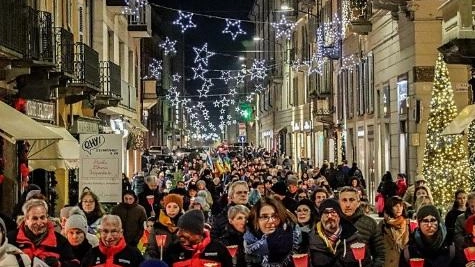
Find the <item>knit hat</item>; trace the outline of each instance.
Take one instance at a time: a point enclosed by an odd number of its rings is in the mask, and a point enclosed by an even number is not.
[[[88,233],[88,228],[87,221],[85,217],[79,214],[72,214],[67,220],[65,226],[65,232],[67,232],[71,229],[78,229],[85,233]]]
[[[420,221],[424,218],[430,215],[435,217],[440,224],[441,220],[441,216],[438,210],[435,206],[431,205],[428,205],[421,207],[417,213],[417,220]]]
[[[415,179],[415,182],[424,181],[425,182],[426,181],[423,175],[417,175]]]
[[[140,267],[170,267],[164,261],[156,260],[145,260],[147,261],[143,261],[140,265]]]
[[[339,204],[335,199],[331,198],[326,198],[328,199],[323,200],[320,205],[319,208],[319,213],[322,214],[323,214],[326,209],[332,209],[336,211],[341,218],[343,213]]]
[[[287,191],[287,185],[283,182],[276,182],[271,188],[272,191],[276,194],[280,195],[285,196]]]
[[[200,196],[198,196],[194,198],[194,203],[197,203],[201,205],[201,208],[205,208],[206,204],[207,204],[206,200],[202,197]]]
[[[194,209],[191,209],[182,215],[179,219],[177,225],[180,229],[187,231],[194,234],[203,234],[204,232],[204,227],[205,219],[202,211]]]
[[[183,198],[181,195],[172,193],[173,194],[169,194],[164,197],[163,200],[164,207],[165,207],[170,203],[175,203],[179,206],[182,211],[183,209]]]

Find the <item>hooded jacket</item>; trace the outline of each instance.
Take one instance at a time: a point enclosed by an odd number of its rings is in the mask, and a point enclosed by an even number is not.
[[[7,231],[5,224],[1,218],[0,220],[0,231],[2,234],[0,238],[0,266],[5,267],[22,267],[20,266],[30,267],[31,263],[29,257],[16,247],[8,243],[8,239],[5,235]],[[23,265],[20,264],[19,261],[22,261]]]
[[[139,266],[143,259],[141,254],[136,247],[132,247],[127,245],[124,238],[121,238],[117,245],[110,247],[105,246],[102,241],[99,244],[99,246],[92,249],[88,252],[82,261],[81,267],[135,267]]]
[[[137,246],[138,242],[144,231],[143,224],[146,219],[146,212],[144,208],[140,205],[136,203],[130,204],[124,203],[120,203],[112,209],[111,214],[116,215],[120,217],[123,224],[124,237],[128,245]]]
[[[382,267],[384,263],[385,252],[385,248],[381,232],[381,228],[377,226],[376,221],[372,218],[364,213],[363,208],[359,207],[352,216],[344,218],[355,226],[358,232],[358,238],[369,246],[368,248],[373,259],[373,267]]]

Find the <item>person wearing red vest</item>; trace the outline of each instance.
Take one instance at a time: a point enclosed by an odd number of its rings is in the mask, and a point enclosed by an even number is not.
[[[48,220],[48,205],[44,200],[38,199],[31,199],[24,203],[22,210],[25,216],[23,221],[16,230],[8,233],[8,239],[12,245],[17,247],[32,260],[36,257],[50,266],[55,267],[63,266],[74,267],[80,265],[79,260],[75,259],[70,245],[65,237],[55,231],[53,223]]]
[[[101,220],[101,224],[99,228],[100,238],[99,246],[91,249],[85,256],[81,263],[81,267],[134,267],[139,266],[143,259],[142,255],[137,248],[127,245],[124,238],[121,220],[119,216],[115,215],[104,215]]]
[[[209,231],[204,229],[204,222],[205,220],[202,211],[192,209],[183,214],[178,221],[178,231],[177,233],[178,241],[171,244],[168,249],[166,255],[164,255],[164,261],[172,267],[202,267],[206,263],[215,263],[222,267],[232,267],[232,258],[227,249],[221,242],[211,239]]]

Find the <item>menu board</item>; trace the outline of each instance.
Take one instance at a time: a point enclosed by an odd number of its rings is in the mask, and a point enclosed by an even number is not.
[[[98,197],[100,202],[121,202],[122,177],[121,173],[122,159],[122,135],[114,134],[80,134],[80,157],[79,180],[79,196],[84,190],[89,190],[95,193]]]

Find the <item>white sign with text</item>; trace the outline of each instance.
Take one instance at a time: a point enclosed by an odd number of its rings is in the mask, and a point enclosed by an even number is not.
[[[85,190],[89,189],[97,195],[100,202],[121,202],[122,182],[121,168],[122,164],[122,135],[112,134],[80,134],[80,157],[79,180],[79,196]]]

